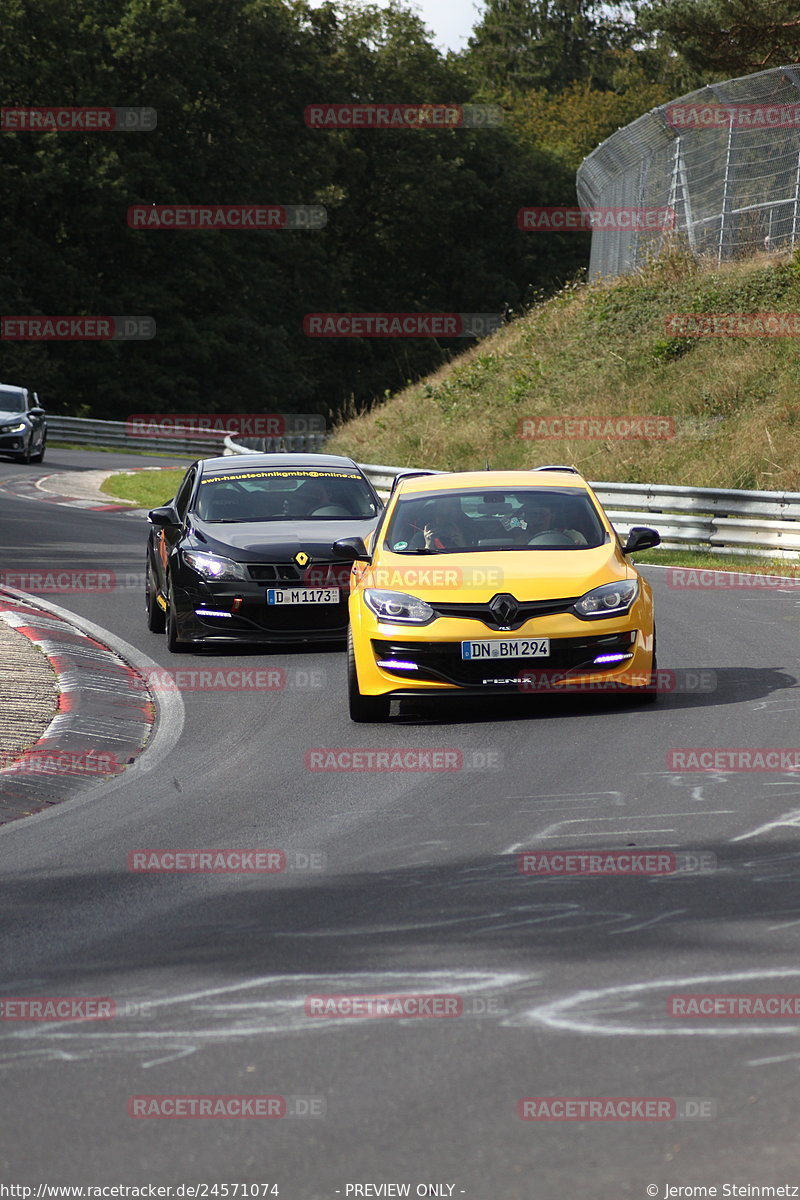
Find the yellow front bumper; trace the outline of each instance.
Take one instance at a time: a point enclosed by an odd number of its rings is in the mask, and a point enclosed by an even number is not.
[[[531,692],[540,686],[543,691],[560,691],[600,689],[604,681],[627,686],[645,686],[649,681],[653,652],[653,615],[648,596],[641,594],[628,613],[614,618],[584,621],[567,612],[534,618],[515,630],[498,632],[477,621],[442,616],[426,626],[380,622],[366,605],[359,590],[350,597],[350,618],[359,688],[362,694],[376,696],[393,693],[416,694],[439,691],[459,692],[479,690],[485,692],[505,690]],[[524,673],[532,677],[533,685],[464,684],[421,678],[418,671],[394,671],[378,666],[373,641],[434,649],[437,644],[477,640],[499,640],[539,638],[584,640],[628,633],[636,635],[628,648],[631,658],[603,669],[579,670],[561,667],[536,658],[491,659],[485,663],[497,675],[511,679]],[[552,673],[552,679],[545,681],[544,672]]]

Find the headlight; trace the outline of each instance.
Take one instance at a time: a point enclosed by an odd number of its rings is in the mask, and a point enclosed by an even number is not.
[[[639,589],[637,580],[626,580],[616,583],[603,585],[590,591],[580,598],[574,606],[575,613],[580,617],[586,619],[614,616],[627,612],[637,598]]]
[[[365,602],[372,612],[381,620],[396,623],[404,623],[425,624],[436,617],[435,611],[425,602],[418,598],[399,592],[385,590],[367,589],[364,593]]]
[[[183,557],[187,564],[205,579],[218,580],[249,580],[249,575],[243,565],[232,560],[207,553],[188,551],[183,551]]]
[[[22,432],[28,427],[24,421],[13,425],[6,425],[0,426],[0,432],[5,433],[17,433]]]

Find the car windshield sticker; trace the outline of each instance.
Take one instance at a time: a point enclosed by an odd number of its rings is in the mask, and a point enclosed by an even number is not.
[[[357,472],[305,470],[280,470],[279,469],[236,473],[228,472],[204,478],[202,484],[263,478],[313,478],[317,479],[338,478],[360,480],[361,476]]]

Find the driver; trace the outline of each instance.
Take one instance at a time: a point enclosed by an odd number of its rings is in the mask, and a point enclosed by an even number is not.
[[[325,480],[317,479],[305,483],[298,491],[298,496],[301,500],[306,514],[310,517],[316,510],[335,503],[335,499],[331,494],[330,486]]]
[[[569,529],[559,525],[556,512],[552,505],[543,502],[534,498],[527,501],[522,510],[522,515],[525,526],[518,541],[530,544],[539,534],[548,533],[563,534],[577,545],[587,545],[587,538],[578,530],[573,528]]]

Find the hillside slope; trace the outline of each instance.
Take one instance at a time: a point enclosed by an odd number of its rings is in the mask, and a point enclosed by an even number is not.
[[[666,330],[668,313],[800,313],[800,257],[760,255],[746,262],[710,267],[676,251],[636,275],[590,285],[571,285],[432,375],[339,426],[326,448],[367,462],[455,469],[482,467],[529,467],[546,462],[573,463],[592,479],[800,491],[800,337],[673,337]],[[532,418],[666,418],[672,421],[667,437],[646,440],[598,438],[520,438],[520,421]]]

